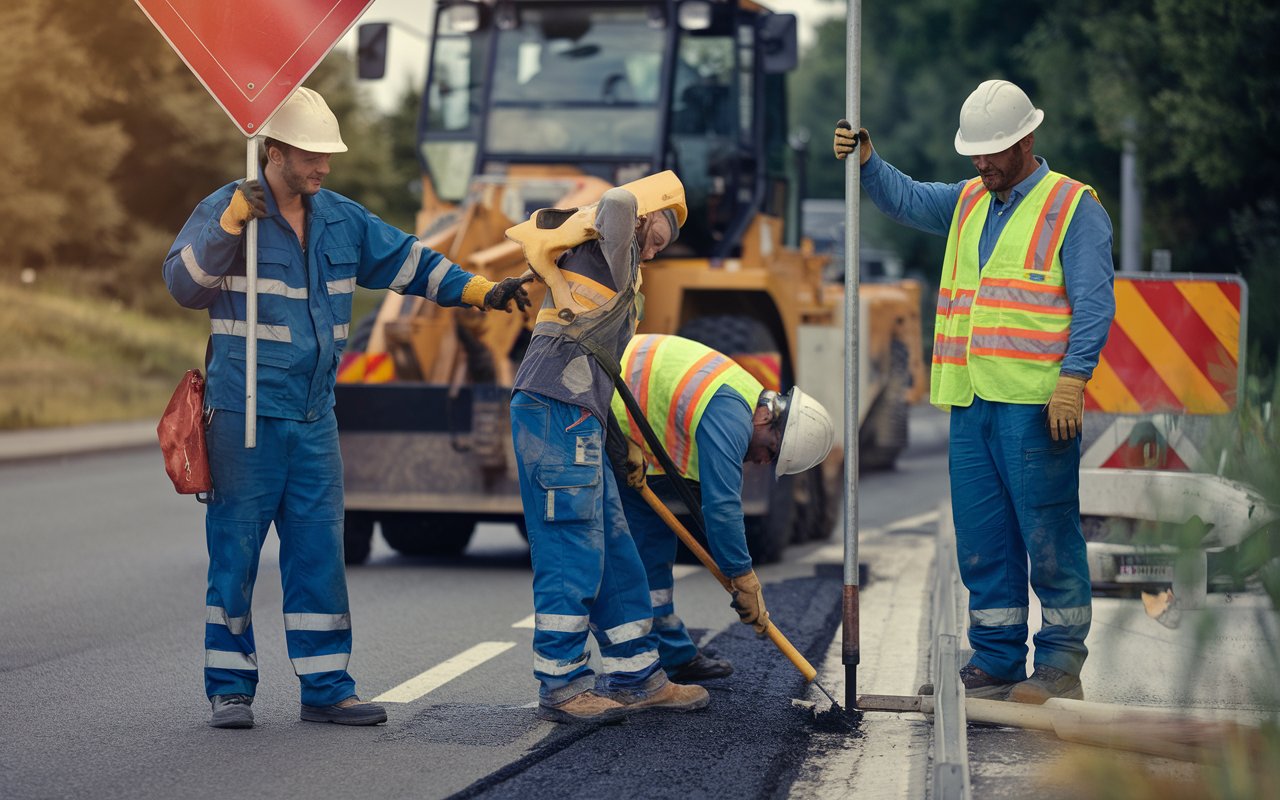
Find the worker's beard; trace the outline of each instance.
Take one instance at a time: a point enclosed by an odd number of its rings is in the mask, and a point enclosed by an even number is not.
[[[316,194],[321,189],[320,181],[313,180],[306,174],[296,168],[291,157],[287,157],[281,164],[281,176],[290,192],[298,195],[309,196]]]
[[[1009,160],[1002,167],[989,169],[987,173],[982,173],[981,176],[984,186],[990,193],[997,194],[1010,191],[1024,171],[1027,160],[1019,147],[1015,146]]]

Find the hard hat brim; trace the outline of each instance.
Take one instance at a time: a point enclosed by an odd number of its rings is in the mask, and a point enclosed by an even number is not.
[[[1018,130],[1011,134],[992,140],[987,140],[968,142],[964,138],[961,130],[957,130],[954,144],[956,152],[963,156],[976,156],[996,154],[1008,148],[1038,128],[1044,117],[1043,110],[1036,108],[1033,112]]]

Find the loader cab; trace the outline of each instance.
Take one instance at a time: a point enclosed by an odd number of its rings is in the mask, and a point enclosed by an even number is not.
[[[436,11],[426,89],[418,129],[419,158],[438,198],[460,204],[479,185],[579,173],[593,175],[618,185],[664,169],[674,169],[684,182],[691,215],[672,254],[722,258],[736,255],[744,232],[758,212],[784,217],[793,205],[788,177],[784,78],[796,62],[795,17],[769,13],[753,2],[698,0],[575,0],[483,2],[441,0]],[[546,201],[536,190],[525,192],[511,216],[523,216]]]

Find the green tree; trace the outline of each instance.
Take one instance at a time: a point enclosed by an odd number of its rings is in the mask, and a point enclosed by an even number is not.
[[[66,28],[56,23],[41,0],[11,0],[0,7],[0,30],[4,30],[9,44],[0,50],[0,107],[7,110],[0,117],[0,172],[6,177],[6,191],[0,195],[0,240],[7,246],[3,269],[46,264],[63,254],[93,254],[102,242],[118,241],[126,215],[118,203],[110,179],[127,150],[130,140],[122,122],[100,115],[101,102],[89,78],[95,68],[93,55],[85,51]]]

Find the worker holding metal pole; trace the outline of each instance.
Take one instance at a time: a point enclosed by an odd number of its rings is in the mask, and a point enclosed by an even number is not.
[[[1017,85],[998,79],[979,84],[961,106],[954,149],[970,159],[979,177],[951,184],[916,182],[877,156],[865,127],[857,131],[842,119],[835,131],[834,146],[837,159],[858,151],[862,182],[874,204],[895,221],[948,238],[940,282],[930,385],[930,402],[950,413],[949,466],[960,575],[970,593],[969,639],[975,655],[959,672],[968,696],[1042,703],[1049,697],[1081,698],[1079,675],[1088,651],[1084,643],[1091,621],[1091,589],[1079,508],[1080,438],[1085,386],[1099,360],[1115,312],[1111,223],[1091,187],[1055,172],[1034,152],[1035,132],[1045,116]],[[1042,604],[1042,627],[1035,637],[1035,673],[1026,677],[1028,577]]]
[[[857,392],[859,369],[859,312],[860,248],[859,211],[860,207],[859,170],[850,165],[846,168],[845,183],[846,213],[845,238],[845,384],[850,393],[844,411],[845,485],[844,508],[844,588],[842,602],[842,663],[845,668],[845,707],[856,708],[857,688],[857,667],[860,660],[858,544],[858,464],[859,397]],[[849,0],[846,19],[846,119],[860,119],[861,0]]]
[[[333,154],[346,152],[336,117],[319,94],[300,87],[258,133],[263,148],[252,179],[226,185],[201,201],[176,239],[162,270],[170,292],[183,307],[208,309],[211,324],[205,413],[212,488],[206,514],[209,566],[205,634],[205,681],[214,727],[250,728],[258,675],[250,607],[261,547],[273,522],[279,535],[286,635],[290,659],[301,682],[301,719],[352,725],[376,724],[387,719],[381,706],[360,701],[347,669],[352,643],[343,558],[343,478],[334,407],[336,368],[349,333],[353,292],[357,285],[419,295],[443,305],[509,310],[530,303],[520,278],[496,283],[463,271],[413,237],[393,228],[351,200],[322,188]],[[255,252],[262,273],[255,291],[248,268]],[[254,235],[253,219],[259,221],[260,248],[245,238]],[[256,434],[250,448],[243,446],[246,426]]]

